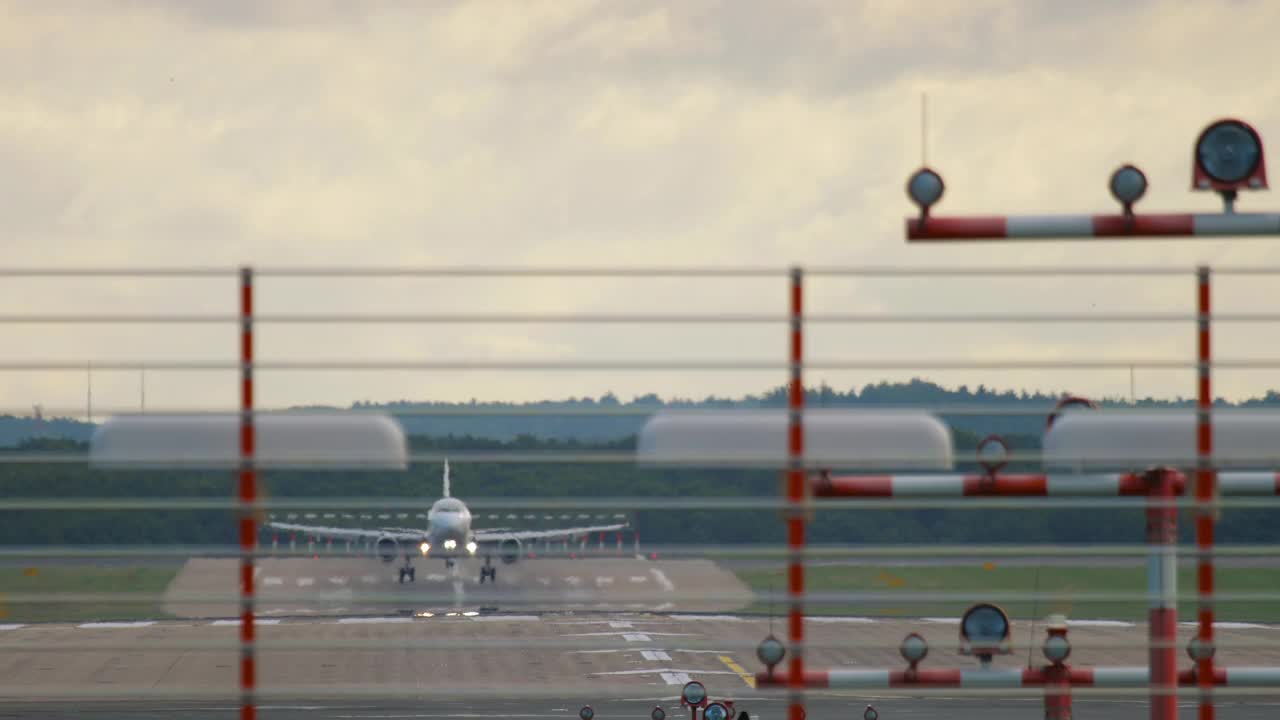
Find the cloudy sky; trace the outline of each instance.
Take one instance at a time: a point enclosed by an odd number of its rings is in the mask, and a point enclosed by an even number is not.
[[[1268,239],[1031,245],[909,246],[903,241],[904,179],[921,160],[920,97],[929,97],[928,159],[948,180],[942,213],[1105,212],[1107,175],[1123,161],[1142,165],[1153,183],[1142,209],[1214,211],[1216,198],[1189,192],[1191,144],[1203,124],[1237,114],[1280,143],[1280,78],[1272,71],[1280,5],[1274,2],[928,1],[437,2],[62,0],[0,3],[0,233],[9,267],[577,266],[752,266],[1169,265],[1280,266],[1280,249]],[[262,326],[258,347],[263,360],[783,360],[786,347],[781,325],[606,325]],[[836,387],[921,375],[947,382],[1128,395],[1129,371],[936,371],[931,360],[1191,360],[1191,325],[1144,323],[1135,325],[938,326],[822,325],[811,328],[810,357],[835,361],[910,360],[923,367],[811,372]],[[260,312],[783,312],[786,294],[779,279],[261,279]],[[528,399],[616,393],[698,396],[756,391],[783,381],[778,372],[263,372],[263,404],[402,399]],[[807,294],[813,312],[1188,311],[1194,283],[1188,275],[1168,278],[814,279]],[[5,359],[153,363],[145,379],[149,406],[228,407],[237,400],[230,373],[163,372],[166,360],[235,360],[234,326],[8,325]],[[6,279],[0,285],[6,313],[164,312],[226,314],[236,309],[232,279]],[[7,372],[0,383],[4,409],[83,407],[85,372]],[[1222,327],[1216,348],[1223,357],[1280,358],[1274,325]],[[1215,296],[1224,311],[1280,311],[1266,279],[1224,278]],[[135,407],[139,400],[139,372],[98,372],[93,377],[98,407]],[[1190,373],[1138,368],[1138,394],[1191,395]],[[1223,371],[1216,378],[1220,394],[1237,397],[1277,386],[1265,371]],[[1241,199],[1241,210],[1276,208],[1280,202],[1263,192]]]

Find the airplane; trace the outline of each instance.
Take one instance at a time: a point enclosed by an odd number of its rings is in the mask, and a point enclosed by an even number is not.
[[[403,552],[404,565],[399,568],[399,583],[415,582],[415,570],[412,563],[414,556],[445,559],[446,567],[453,568],[457,559],[481,554],[486,561],[480,572],[480,582],[496,582],[497,568],[491,563],[495,553],[504,564],[514,564],[522,555],[524,542],[553,539],[565,539],[627,528],[627,523],[546,530],[472,529],[473,516],[463,501],[452,496],[449,464],[447,458],[444,463],[442,496],[429,509],[426,529],[385,527],[374,529],[359,529],[301,525],[274,521],[266,523],[268,527],[279,530],[308,534],[314,537],[345,540],[372,541],[377,556],[386,564],[392,562]]]

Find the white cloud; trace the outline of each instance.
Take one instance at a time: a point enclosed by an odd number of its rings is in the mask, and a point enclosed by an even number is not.
[[[1268,134],[1280,125],[1280,80],[1267,70],[1270,35],[1280,16],[1275,3],[927,3],[866,2],[629,4],[558,2],[420,4],[98,3],[6,6],[0,32],[0,223],[10,265],[334,265],[456,264],[669,265],[862,265],[1275,263],[1270,240],[921,247],[902,241],[904,177],[919,160],[919,93],[931,96],[930,162],[946,174],[948,213],[1096,211],[1108,209],[1105,176],[1120,162],[1137,161],[1153,181],[1146,209],[1216,208],[1215,198],[1187,193],[1191,140],[1209,118],[1239,112]],[[263,311],[783,311],[783,281],[432,280],[262,280]],[[263,350],[300,357],[538,357],[783,358],[781,328],[483,326],[263,329]],[[1189,310],[1189,280],[873,280],[814,280],[814,312]],[[411,397],[520,399],[603,393],[734,394],[782,382],[782,373],[631,373],[310,374],[271,379],[263,396],[279,403]],[[814,346],[834,357],[865,357],[875,337],[898,357],[937,351],[1005,357],[1080,354],[1101,343],[1112,357],[1184,353],[1191,329],[1170,325],[1150,329],[976,326],[960,328],[817,328]],[[0,293],[9,311],[232,311],[235,288],[226,281],[9,283]],[[234,334],[227,330],[8,328],[11,356],[73,358],[234,357]],[[939,373],[952,381],[1116,392],[1116,381],[1085,373],[974,373]],[[0,386],[0,405],[81,403],[83,378],[49,375]],[[235,396],[216,383],[182,381],[156,373],[153,403],[230,404]],[[1221,351],[1280,354],[1264,337],[1222,330]],[[1265,375],[1225,373],[1218,387],[1236,395],[1268,387]],[[103,396],[133,403],[136,378],[102,379]],[[1264,300],[1257,291],[1221,289],[1221,303],[1241,311]],[[1151,373],[1150,392],[1190,394],[1175,374]],[[880,379],[874,372],[829,373],[837,385]],[[1268,206],[1266,194],[1241,200],[1248,209]]]

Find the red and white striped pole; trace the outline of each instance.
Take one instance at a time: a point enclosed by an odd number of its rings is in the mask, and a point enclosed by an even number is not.
[[[1214,503],[1216,492],[1216,479],[1212,459],[1213,451],[1211,365],[1211,291],[1210,270],[1206,265],[1197,268],[1198,338],[1198,365],[1197,441],[1198,463],[1195,487],[1197,506],[1196,531],[1199,557],[1198,561],[1199,647],[1202,655],[1196,659],[1200,690],[1199,720],[1214,720],[1215,712],[1213,697],[1214,667],[1213,659],[1214,583],[1214,565],[1213,552],[1215,528]]]
[[[1148,556],[1150,704],[1150,720],[1177,720],[1177,599],[1177,526],[1176,487],[1184,482],[1181,474],[1171,469],[1157,468],[1147,474],[1151,485],[1146,512]]]
[[[240,357],[241,363],[241,404],[239,441],[240,463],[238,490],[240,510],[240,589],[241,611],[240,636],[240,670],[241,720],[254,720],[256,713],[255,693],[256,689],[254,594],[255,551],[257,539],[255,508],[257,497],[257,477],[254,463],[255,445],[253,374],[253,307],[252,268],[244,267],[240,274],[240,303],[241,325]]]
[[[1004,496],[1009,497],[1071,497],[1146,496],[1150,489],[1148,481],[1140,474],[1080,474],[946,475],[887,475],[813,476],[810,483],[815,497],[901,498],[907,497],[928,498]],[[1217,494],[1225,496],[1280,496],[1280,472],[1215,472]],[[1184,492],[1183,478],[1179,476],[1173,480],[1173,492],[1179,496]]]
[[[804,438],[803,415],[804,408],[803,365],[803,270],[797,266],[790,273],[790,377],[788,399],[788,458],[787,497],[788,501],[787,532],[789,555],[789,615],[790,677],[789,720],[804,720],[804,638],[803,601],[805,589],[804,564],[804,549],[806,541],[805,513],[804,509],[806,477],[804,465]]]
[[[1280,236],[1280,214],[1270,213],[1194,214],[1190,213],[1118,214],[1076,215],[939,217],[909,218],[906,222],[906,235],[909,242],[968,241],[1014,239],[1166,238],[1185,237]]]

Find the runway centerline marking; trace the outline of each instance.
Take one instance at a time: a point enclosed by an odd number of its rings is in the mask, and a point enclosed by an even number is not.
[[[301,577],[297,579],[297,585],[300,587],[308,587],[314,585],[314,578],[305,577]]]
[[[614,581],[614,577],[604,576],[599,576],[595,578],[596,586],[601,587],[612,585]]]
[[[648,578],[645,576],[632,576],[628,579],[633,583],[642,583],[647,582]]]
[[[239,626],[242,620],[238,619],[225,619],[215,620],[210,623],[211,626]],[[279,619],[273,619],[255,618],[255,625],[278,625],[282,621]]]
[[[263,579],[263,586],[278,586],[283,585],[283,579],[279,577],[267,577]]]
[[[25,626],[22,624],[0,624],[0,631],[5,631],[16,630]]]
[[[755,678],[749,673],[739,664],[734,661],[733,658],[727,655],[720,655],[719,658],[722,663],[741,678],[746,685],[754,689],[756,686]]]
[[[624,640],[628,642],[651,642],[652,640],[649,635],[641,633],[624,633],[623,636]]]
[[[156,621],[149,620],[147,621],[117,621],[95,622],[83,623],[76,626],[79,628],[93,629],[100,628],[133,628],[148,627],[156,624]]]
[[[374,584],[378,582],[378,577],[371,575],[364,575],[361,579],[362,582],[366,584]]]
[[[375,624],[398,623],[408,623],[413,622],[412,618],[404,617],[352,617],[350,618],[341,618],[337,619],[337,623],[342,624]]]
[[[656,661],[668,661],[672,660],[671,656],[666,652],[661,650],[643,650],[642,655],[645,660]]]
[[[331,577],[327,579],[330,583],[338,585],[346,585],[348,581],[348,578],[342,577]]]
[[[626,628],[630,628],[634,627],[632,623],[627,621],[609,621],[608,624],[611,628],[615,628],[619,629]]]

